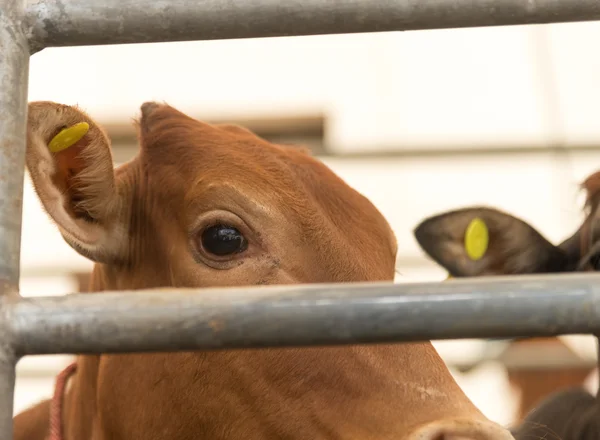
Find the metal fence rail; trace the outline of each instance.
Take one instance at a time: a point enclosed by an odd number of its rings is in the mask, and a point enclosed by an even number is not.
[[[600,3],[595,0],[338,0],[247,0],[236,2],[213,0],[151,0],[142,8],[138,0],[105,0],[98,2],[87,0],[38,0],[27,8],[26,14],[30,40],[35,49],[47,46],[62,46],[190,40],[199,40],[367,32],[373,32],[477,26],[579,21],[600,19]]]
[[[60,297],[23,299],[9,307],[11,332],[14,336],[13,347],[18,355],[72,353],[94,353],[287,346],[408,341],[478,337],[546,336],[570,333],[600,333],[600,275],[564,275],[482,278],[440,283],[399,284],[385,283],[359,283],[320,285],[280,286],[226,289],[154,289],[132,293],[79,294]]]
[[[120,293],[25,300],[18,296],[21,222],[25,145],[28,64],[30,55],[44,47],[344,33],[600,20],[599,0],[341,0],[247,0],[240,2],[181,0],[37,0],[26,5],[20,0],[0,0],[0,295],[0,440],[12,440],[12,408],[16,361],[20,355],[49,353],[165,350],[415,340],[437,338],[518,336],[600,331],[600,288],[594,288],[597,276],[545,277],[488,281],[479,279],[445,284],[276,287],[258,290],[204,291],[202,296],[156,290],[145,295]]]

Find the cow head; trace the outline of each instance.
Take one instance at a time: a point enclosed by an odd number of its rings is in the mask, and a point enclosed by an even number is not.
[[[44,102],[30,104],[27,164],[38,195],[67,242],[76,250],[93,261],[104,264],[119,285],[132,288],[174,285],[196,287],[371,280],[389,280],[394,270],[396,243],[393,233],[386,221],[366,198],[351,189],[325,166],[301,149],[272,144],[239,127],[210,125],[197,121],[166,105],[148,103],[143,106],[139,126],[141,151],[133,161],[113,172],[109,139],[97,124],[77,108]],[[49,152],[48,143],[57,133],[80,122],[90,124],[88,133],[72,146],[56,153]],[[144,280],[135,279],[144,272]],[[369,255],[368,259],[360,258],[360,254]]]
[[[397,247],[393,232],[377,208],[304,150],[272,144],[239,127],[204,124],[167,105],[146,102],[141,108],[139,124],[140,154],[113,172],[109,140],[98,125],[78,108],[40,101],[29,105],[27,165],[39,197],[69,245],[95,263],[92,290],[136,289],[166,286],[189,287],[393,280]],[[488,421],[463,394],[430,343],[322,348],[243,350],[183,353],[82,357],[67,409],[70,438],[310,438],[483,439],[512,439],[506,430]],[[80,411],[77,399],[85,399],[87,406]]]

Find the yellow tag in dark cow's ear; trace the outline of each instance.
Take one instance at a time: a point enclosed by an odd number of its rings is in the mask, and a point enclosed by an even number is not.
[[[83,138],[89,130],[89,124],[86,122],[82,122],[62,130],[49,142],[48,147],[51,153],[57,153],[70,147]]]
[[[489,234],[487,226],[481,218],[474,218],[466,228],[464,243],[465,249],[469,258],[474,261],[481,259],[485,254],[487,250],[489,241]]]
[[[455,278],[453,276],[449,274],[446,279],[447,280]]]

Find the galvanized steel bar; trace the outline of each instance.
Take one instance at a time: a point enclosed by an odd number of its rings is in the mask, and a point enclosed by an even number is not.
[[[15,376],[15,358],[12,345],[12,335],[7,320],[8,316],[7,308],[18,296],[23,188],[25,161],[25,146],[29,57],[29,45],[23,29],[23,19],[24,15],[23,2],[19,0],[0,0],[0,440],[12,440],[12,422]]]
[[[241,289],[169,289],[138,291],[126,293],[80,294],[64,297],[24,299],[10,308],[11,324],[16,337],[15,347],[19,354],[136,352],[145,351],[175,351],[180,350],[412,341],[435,339],[542,336],[573,333],[594,333],[600,331],[600,275],[580,275],[501,277],[440,283],[396,284],[392,283],[277,286]]]
[[[413,30],[422,29],[485,26],[600,20],[600,2],[596,0],[340,0],[333,1],[315,0],[254,0],[232,1],[210,0],[36,0],[27,6],[27,17],[32,48],[39,51],[42,47],[222,39]]]
[[[12,421],[13,413],[14,390],[16,373],[15,368],[15,361],[11,354],[0,354],[0,439],[5,440],[12,440],[13,436],[13,425]]]
[[[23,13],[22,0],[0,0],[0,7],[0,294],[17,291],[20,263],[21,222],[25,157],[25,146],[29,56],[28,43],[22,28],[22,17]]]

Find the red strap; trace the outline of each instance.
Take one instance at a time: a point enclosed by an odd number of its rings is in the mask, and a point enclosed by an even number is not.
[[[67,382],[71,375],[75,373],[77,366],[76,362],[69,365],[57,376],[53,395],[50,408],[50,419],[49,434],[46,440],[63,440],[62,419],[63,400],[66,389]]]

